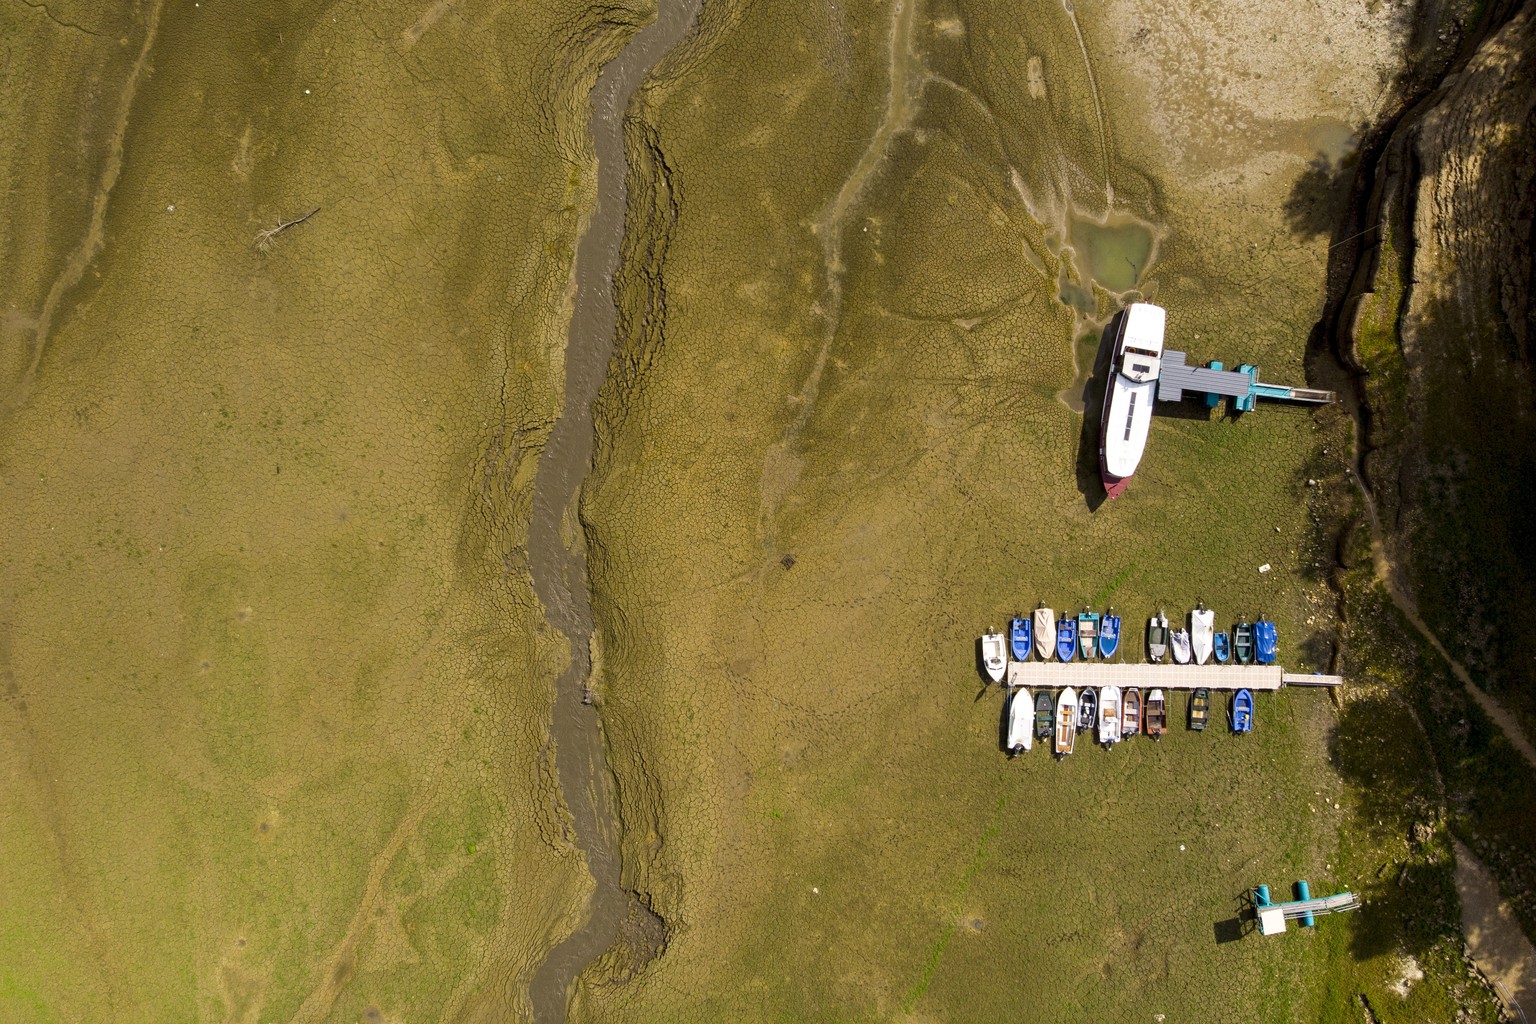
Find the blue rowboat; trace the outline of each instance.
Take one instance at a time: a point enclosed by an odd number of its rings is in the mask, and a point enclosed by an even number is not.
[[[1077,622],[1075,618],[1069,614],[1058,617],[1057,648],[1057,654],[1062,662],[1070,662],[1074,659],[1076,652]]]
[[[1120,617],[1114,614],[1112,607],[1104,616],[1101,623],[1099,633],[1099,646],[1100,656],[1104,659],[1110,659],[1117,651],[1120,638]]]
[[[1224,664],[1229,661],[1231,653],[1230,649],[1229,634],[1225,632],[1216,632],[1213,636],[1213,653],[1216,663]]]
[[[1232,727],[1234,732],[1240,734],[1252,732],[1254,721],[1254,706],[1252,694],[1248,689],[1244,688],[1237,691],[1233,699],[1232,710]]]
[[[1254,643],[1254,659],[1257,663],[1266,665],[1274,663],[1276,655],[1277,635],[1275,624],[1271,621],[1267,620],[1261,615],[1254,625],[1253,633]]]
[[[1010,646],[1013,661],[1024,662],[1029,659],[1032,648],[1032,630],[1030,618],[1018,614],[1010,621]]]

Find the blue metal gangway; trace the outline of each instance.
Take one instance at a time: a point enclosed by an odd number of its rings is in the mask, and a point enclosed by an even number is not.
[[[1317,916],[1354,910],[1361,906],[1360,896],[1348,891],[1321,898],[1312,898],[1308,884],[1305,880],[1296,882],[1296,900],[1283,903],[1272,903],[1268,885],[1256,886],[1252,891],[1254,908],[1259,920],[1261,932],[1266,935],[1284,931],[1286,921],[1299,920],[1303,927],[1312,927]]]

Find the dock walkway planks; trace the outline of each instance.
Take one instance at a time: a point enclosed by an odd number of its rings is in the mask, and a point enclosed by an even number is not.
[[[1277,665],[1198,665],[1083,662],[1031,662],[1009,662],[1006,679],[1009,685],[1056,689],[1108,686],[1193,690],[1202,686],[1211,690],[1232,691],[1243,688],[1255,691],[1276,691],[1286,684],[1332,686],[1341,684],[1339,677],[1287,672]]]

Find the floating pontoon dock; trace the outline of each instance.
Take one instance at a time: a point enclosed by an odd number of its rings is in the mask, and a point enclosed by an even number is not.
[[[1187,365],[1187,353],[1165,350],[1162,355],[1160,374],[1158,378],[1157,397],[1159,401],[1182,401],[1186,391],[1204,395],[1208,406],[1215,407],[1222,397],[1229,398],[1235,411],[1251,411],[1258,398],[1263,398],[1314,404],[1331,404],[1337,396],[1331,391],[1268,384],[1258,381],[1258,366],[1244,364],[1233,370],[1225,370],[1221,362],[1215,361],[1204,367]]]
[[[1232,691],[1245,688],[1254,691],[1275,691],[1286,685],[1321,686],[1341,686],[1342,677],[1300,673],[1286,673],[1280,666],[1110,663],[1095,662],[1071,663],[1029,661],[1008,663],[1006,679],[1007,685],[1054,689],[1110,686],[1191,690],[1203,687],[1211,690]]]
[[[1255,914],[1259,922],[1261,933],[1267,935],[1283,933],[1289,921],[1300,921],[1303,926],[1312,927],[1316,917],[1358,909],[1362,904],[1360,897],[1352,892],[1344,892],[1321,898],[1312,898],[1307,881],[1296,882],[1298,900],[1282,903],[1272,903],[1267,885],[1256,886],[1252,891]]]

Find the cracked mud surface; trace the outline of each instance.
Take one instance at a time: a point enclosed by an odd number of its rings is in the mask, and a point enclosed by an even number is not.
[[[996,750],[1001,704],[973,669],[975,634],[1032,602],[1116,604],[1135,643],[1146,610],[1208,602],[1224,617],[1263,611],[1278,622],[1287,667],[1328,669],[1340,627],[1328,509],[1308,480],[1343,473],[1344,418],[1273,406],[1235,420],[1185,408],[1156,419],[1147,457],[1124,499],[1101,507],[1093,460],[1098,330],[1124,301],[1143,296],[1170,309],[1170,345],[1300,384],[1358,134],[1384,111],[1421,25],[1407,2],[1291,3],[704,0],[695,34],[648,74],[623,123],[628,172],[613,360],[567,368],[578,240],[600,215],[588,100],[597,71],[652,16],[649,3],[429,3],[231,12],[214,5],[24,3],[4,8],[0,372],[0,1012],[5,1020],[486,1021],[556,1016],[573,973],[571,1020],[1127,1019],[1316,1020],[1494,1020],[1495,1003],[1460,961],[1451,830],[1466,766],[1434,762],[1439,723],[1401,697],[1414,649],[1386,641],[1345,701],[1303,690],[1262,697],[1253,737],[1173,732],[1161,743],[1006,762]],[[1230,940],[1240,892],[1299,879],[1367,895],[1367,910],[1276,941]],[[554,452],[568,475],[535,512],[545,446],[582,385],[599,379],[594,448]],[[608,767],[556,723],[585,669],[582,558],[591,581],[591,680]],[[1449,160],[1418,210],[1449,224],[1476,161]],[[255,234],[318,206],[320,212],[257,252]],[[1479,267],[1496,246],[1455,250]]]

